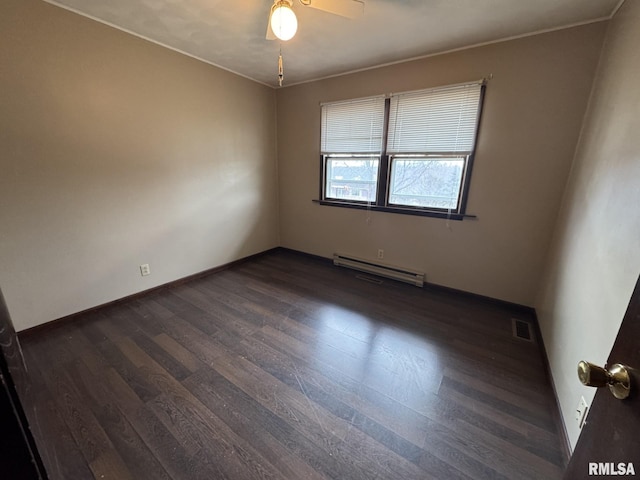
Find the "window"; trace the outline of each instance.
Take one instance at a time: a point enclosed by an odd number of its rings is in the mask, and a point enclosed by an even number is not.
[[[450,217],[460,219],[464,216],[483,93],[483,82],[376,97],[322,104],[321,154],[322,158],[321,203],[359,208],[371,208],[391,212]]]
[[[384,125],[385,100],[383,96],[329,104],[322,106],[322,127],[321,150],[324,154],[324,199],[344,200],[370,203],[376,201],[382,140]]]

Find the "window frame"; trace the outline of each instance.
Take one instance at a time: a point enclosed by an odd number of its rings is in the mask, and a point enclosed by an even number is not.
[[[486,82],[482,80],[477,82],[466,82],[462,84],[425,89],[424,91],[450,88],[457,86],[478,84],[480,88],[473,146],[470,152],[463,154],[459,152],[421,152],[417,154],[417,158],[441,158],[451,156],[458,158],[465,157],[458,195],[458,204],[456,209],[390,204],[390,197],[392,170],[392,165],[394,158],[408,158],[408,154],[399,153],[389,154],[387,150],[388,146],[389,124],[391,96],[386,96],[385,101],[382,142],[380,154],[366,154],[368,158],[378,158],[378,171],[376,201],[372,202],[348,199],[342,199],[327,197],[327,168],[328,160],[338,155],[320,153],[320,183],[319,200],[313,200],[320,205],[361,209],[391,213],[460,220],[477,217],[466,213],[471,178],[480,129],[486,86]],[[358,158],[358,153],[350,155],[346,154],[339,154],[340,158]]]

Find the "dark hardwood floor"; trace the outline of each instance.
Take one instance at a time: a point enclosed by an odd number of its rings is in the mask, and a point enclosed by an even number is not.
[[[564,461],[554,419],[555,405],[538,344],[512,337],[512,317],[532,322],[531,313],[488,301],[441,290],[421,289],[387,280],[380,285],[356,278],[356,272],[331,266],[328,262],[280,249],[208,276],[159,290],[88,313],[70,322],[21,337],[32,385],[33,407],[26,412],[51,479],[347,479],[352,480],[395,479],[560,479]]]

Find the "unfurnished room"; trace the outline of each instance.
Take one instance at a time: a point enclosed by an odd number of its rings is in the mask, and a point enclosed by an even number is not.
[[[107,0],[3,0],[0,6],[0,325],[1,412],[0,477],[10,479],[108,479],[573,480],[640,475],[640,50],[640,2],[636,0]]]

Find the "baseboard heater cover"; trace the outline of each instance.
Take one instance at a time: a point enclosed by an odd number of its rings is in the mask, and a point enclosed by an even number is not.
[[[420,287],[424,286],[425,273],[398,267],[379,263],[345,254],[334,253],[333,260],[334,265],[348,268],[400,281]]]

